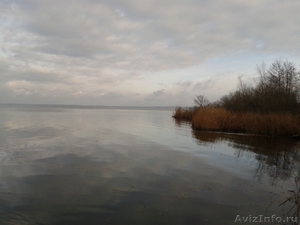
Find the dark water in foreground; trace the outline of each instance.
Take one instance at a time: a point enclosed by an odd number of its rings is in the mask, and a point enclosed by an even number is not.
[[[199,224],[252,224],[255,216],[275,216],[283,220],[292,205],[277,206],[289,196],[287,191],[295,189],[293,177],[299,175],[299,143],[292,140],[285,140],[256,137],[248,137],[216,134],[203,132],[193,132],[187,123],[175,121],[171,116],[173,110],[161,108],[144,109],[138,108],[103,108],[44,106],[1,106],[0,107],[0,224],[58,224]],[[268,224],[291,224],[275,221],[273,217]],[[242,217],[248,217],[247,222],[242,222]]]

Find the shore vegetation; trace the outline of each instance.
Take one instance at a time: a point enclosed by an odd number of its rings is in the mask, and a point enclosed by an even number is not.
[[[300,74],[292,62],[286,61],[276,60],[268,69],[265,64],[257,66],[257,72],[259,76],[258,81],[253,85],[246,84],[239,76],[237,89],[222,97],[218,101],[211,103],[204,95],[199,95],[194,99],[195,107],[177,107],[174,112],[173,117],[179,119],[191,120],[193,129],[228,132],[245,133],[274,136],[290,135],[294,137],[299,137],[300,131]]]

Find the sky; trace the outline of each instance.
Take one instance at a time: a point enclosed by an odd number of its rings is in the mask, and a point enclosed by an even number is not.
[[[236,89],[239,75],[246,82],[253,83],[257,77],[256,67],[264,62],[267,66],[277,59],[293,61],[297,69],[300,65],[300,4],[297,0],[150,0],[13,0],[0,0],[0,103],[47,104],[107,105],[118,106],[192,106],[194,98],[198,95],[205,95],[211,102]]]

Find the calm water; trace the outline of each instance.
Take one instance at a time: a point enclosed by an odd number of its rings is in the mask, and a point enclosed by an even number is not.
[[[249,220],[255,216],[285,216],[292,205],[277,206],[289,196],[287,191],[295,189],[294,177],[298,175],[300,166],[299,143],[291,140],[226,135],[192,131],[190,124],[176,121],[171,117],[173,109],[161,108],[115,108],[44,106],[9,106],[1,105],[0,110],[0,224],[119,224],[235,224],[235,220],[242,224],[254,224]],[[248,217],[248,221],[241,223],[241,217]],[[265,224],[291,224],[273,222]]]

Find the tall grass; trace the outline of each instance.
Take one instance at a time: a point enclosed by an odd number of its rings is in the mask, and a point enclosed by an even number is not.
[[[193,113],[191,121],[192,121],[192,127],[195,129],[215,131],[234,132],[247,133],[267,135],[275,136],[280,135],[291,135],[300,133],[300,127],[299,118],[297,115],[288,113],[279,113],[265,114],[245,112],[245,113],[232,112],[227,110],[223,108],[209,107],[203,107],[205,108],[200,108]]]
[[[173,117],[179,119],[192,120],[192,118],[195,112],[195,108],[191,107],[185,107],[187,108],[181,107],[176,107],[176,108],[173,114]]]

